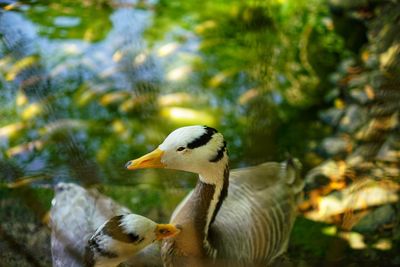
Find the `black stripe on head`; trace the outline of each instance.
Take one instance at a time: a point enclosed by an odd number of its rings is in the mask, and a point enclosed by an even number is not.
[[[94,237],[96,238],[91,238],[88,242],[87,248],[86,249],[86,253],[89,258],[90,258],[90,254],[89,251],[91,251],[91,253],[97,252],[100,255],[107,258],[115,258],[119,256],[113,252],[109,251],[106,250],[101,247],[100,246],[98,242],[97,243],[98,236]],[[93,254],[92,257],[94,256]],[[86,258],[86,255],[85,256]]]
[[[138,234],[134,232],[127,233],[123,230],[121,225],[125,215],[119,215],[109,219],[109,220],[105,225],[102,231],[105,235],[107,235],[116,240],[126,243],[139,243],[145,239]]]
[[[222,146],[218,149],[217,153],[214,157],[209,160],[211,162],[217,162],[223,158],[224,153],[226,150],[226,141],[224,141]]]
[[[216,129],[206,126],[204,126],[205,132],[204,134],[190,142],[187,146],[187,148],[192,149],[200,147],[207,144],[211,139],[214,134],[218,132]]]
[[[131,233],[127,234],[127,235],[130,240],[129,244],[130,243],[133,243],[139,240],[139,235],[138,235],[134,233]]]

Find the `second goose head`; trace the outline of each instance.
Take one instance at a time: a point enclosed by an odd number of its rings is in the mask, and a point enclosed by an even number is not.
[[[191,172],[199,174],[203,181],[209,183],[214,183],[213,179],[221,176],[221,171],[223,172],[228,161],[226,146],[223,136],[213,128],[205,126],[188,126],[177,129],[168,135],[161,145],[155,150],[135,160],[130,161],[126,164],[126,168],[130,170],[146,168],[164,168],[173,169]]]
[[[158,224],[148,218],[135,214],[125,214],[112,217],[99,227],[96,231],[89,239],[86,247],[85,256],[85,266],[90,267],[116,266],[155,241],[175,236],[181,231],[175,225],[167,224]]]

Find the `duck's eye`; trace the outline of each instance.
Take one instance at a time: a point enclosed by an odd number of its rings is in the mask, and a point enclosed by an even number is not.
[[[185,150],[185,147],[179,147],[178,146],[177,151],[181,151]]]

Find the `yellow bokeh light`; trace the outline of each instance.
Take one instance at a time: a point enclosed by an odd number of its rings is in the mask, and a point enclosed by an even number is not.
[[[195,110],[194,109],[178,107],[166,107],[161,110],[161,115],[171,120],[180,124],[199,124],[214,125],[215,121],[214,117],[207,113],[207,112]]]
[[[157,54],[160,57],[164,57],[169,55],[177,50],[179,46],[177,43],[169,43],[162,46],[158,49]]]
[[[114,62],[118,62],[122,59],[123,55],[123,54],[122,52],[118,50],[119,51],[117,51],[113,54],[112,59]]]
[[[183,66],[174,69],[167,73],[166,78],[170,81],[174,81],[183,80],[192,70],[190,66]]]
[[[20,60],[14,64],[9,72],[7,73],[6,78],[7,81],[11,81],[15,79],[18,74],[24,69],[32,65],[38,61],[38,57],[36,56],[29,56]]]
[[[43,109],[41,104],[37,102],[31,104],[25,108],[21,115],[22,115],[22,118],[25,119],[25,120],[30,119],[38,115],[43,112]]]

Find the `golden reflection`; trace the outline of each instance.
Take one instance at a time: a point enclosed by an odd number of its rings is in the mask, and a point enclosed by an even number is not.
[[[14,2],[14,3],[9,4],[3,7],[3,8],[5,11],[9,11],[18,7],[22,5],[22,4],[18,2]]]
[[[7,188],[14,189],[29,185],[37,181],[39,181],[47,179],[51,179],[53,177],[46,175],[37,175],[33,176],[29,176],[23,177],[17,179],[13,182],[7,183],[6,186]]]
[[[86,105],[95,99],[97,95],[97,92],[85,87],[81,87],[85,89],[84,90],[80,90],[80,92],[78,92],[76,97],[75,98],[78,106],[82,107]]]
[[[0,128],[0,138],[12,138],[12,137],[17,135],[19,131],[20,131],[25,128],[25,125],[21,122],[18,123],[10,124]]]
[[[337,233],[337,227],[335,226],[330,226],[322,228],[322,233],[329,236],[335,236]]]
[[[37,116],[43,112],[43,108],[41,103],[37,102],[36,102],[27,106],[23,111],[21,115],[21,117],[25,120],[27,120]]]
[[[391,240],[386,238],[381,238],[383,239],[379,239],[374,245],[373,243],[373,248],[380,250],[388,250],[392,249],[392,242]]]
[[[79,54],[80,50],[76,44],[67,44],[66,46],[65,44],[64,50],[67,54],[74,55]]]
[[[83,39],[86,41],[90,42],[95,40],[96,36],[95,32],[94,34],[94,29],[90,28],[88,28],[84,33]]]
[[[211,78],[209,82],[209,86],[215,88],[219,86],[228,79],[228,77],[232,75],[233,73],[233,71],[224,71],[220,72]]]
[[[387,51],[381,54],[380,54],[379,58],[380,62],[380,67],[383,69],[388,67],[393,64],[398,60],[398,56],[400,53],[400,43],[396,43],[387,49]]]
[[[177,81],[185,79],[192,71],[192,68],[188,65],[184,66],[182,66],[174,69],[168,72],[166,76],[166,79],[169,81]]]
[[[183,124],[187,123],[190,124],[194,124],[199,123],[197,124],[215,125],[215,118],[211,115],[206,112],[187,108],[175,107],[164,107],[166,108],[162,108],[161,113],[162,116],[167,118],[178,123]]]
[[[118,62],[122,59],[123,55],[124,54],[120,51],[118,50],[113,54],[112,59],[114,62]]]
[[[345,102],[343,100],[339,99],[335,99],[334,104],[335,108],[340,109],[344,109],[345,107]]]
[[[18,90],[16,97],[16,102],[17,106],[22,106],[28,103],[28,99],[24,92],[22,90]]]
[[[42,150],[45,144],[45,142],[41,140],[36,140],[31,142],[30,142],[15,146],[10,148],[6,151],[6,155],[9,157],[13,157],[18,155],[21,154],[35,150]]]
[[[258,96],[259,96],[259,90],[255,88],[252,88],[243,93],[239,98],[238,103],[239,101],[239,104],[243,105],[247,103]]]
[[[7,81],[11,81],[15,79],[15,78],[22,70],[27,68],[32,65],[38,62],[39,60],[40,59],[36,56],[28,56],[18,61],[14,64],[13,65],[10,70],[6,75],[6,79]]]
[[[143,105],[147,102],[151,100],[151,94],[144,94],[134,97],[136,96],[133,96],[122,102],[119,107],[119,110],[123,112],[130,112],[134,110],[136,108],[141,105]]]
[[[364,241],[364,236],[359,233],[355,232],[341,232],[337,235],[341,238],[347,241],[352,249],[358,249],[356,250],[368,248],[365,242]]]
[[[167,56],[171,54],[177,50],[179,46],[177,43],[171,42],[172,43],[168,43],[162,46],[158,49],[157,54],[159,57],[163,57]]]
[[[368,61],[370,57],[370,52],[368,50],[364,50],[363,52],[362,50],[361,57],[361,58],[364,63]]]
[[[147,57],[148,57],[146,53],[142,52],[143,53],[138,54],[133,61],[133,65],[136,66],[138,66],[142,64],[146,61]]]
[[[111,92],[103,95],[100,99],[100,104],[106,106],[120,102],[125,99],[129,96],[129,93],[125,92]]]
[[[113,131],[118,134],[122,134],[126,132],[127,128],[125,124],[124,125],[123,121],[117,119],[113,121],[112,124]]]
[[[373,87],[370,85],[366,85],[364,88],[364,90],[369,100],[371,100],[375,98],[375,93]]]
[[[217,27],[217,23],[213,20],[207,20],[200,24],[195,27],[195,32],[198,34],[202,34],[206,32],[208,30],[213,29]]]
[[[346,240],[351,248],[356,250],[365,249],[367,248],[367,244],[364,241],[364,236],[361,234],[357,232],[351,231],[341,231],[335,226],[330,226],[322,228],[322,232],[323,234],[328,236],[337,237]]]
[[[158,98],[158,102],[159,106],[166,106],[177,105],[181,105],[185,103],[189,103],[194,101],[194,99],[189,93],[181,92],[176,92],[178,93],[173,93],[165,95],[159,96]]]

